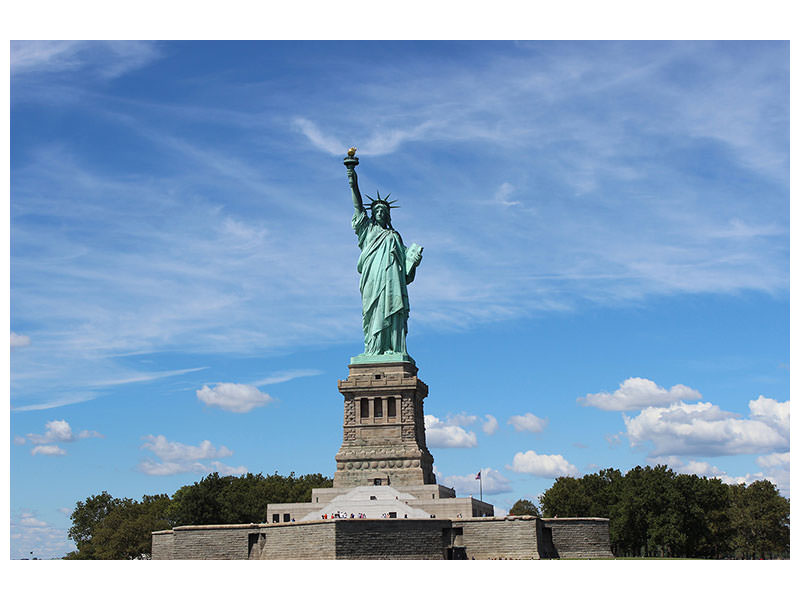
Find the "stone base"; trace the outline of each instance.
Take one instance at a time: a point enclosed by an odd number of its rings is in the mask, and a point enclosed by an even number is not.
[[[593,518],[551,519],[524,516],[445,519],[431,518],[330,519],[290,523],[187,526],[152,533],[152,560],[247,560],[422,559],[474,559],[613,558],[610,548],[608,519]]]
[[[349,365],[349,378],[338,383],[339,392],[344,396],[343,444],[336,456],[337,470],[334,476],[334,488],[349,488],[374,484],[401,487],[435,484],[436,480],[433,471],[433,458],[426,446],[424,424],[423,399],[427,396],[428,388],[417,376],[417,367],[411,362],[380,362]]]

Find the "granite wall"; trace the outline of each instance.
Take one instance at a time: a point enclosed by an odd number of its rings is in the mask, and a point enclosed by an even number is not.
[[[512,519],[494,518],[489,517],[469,520],[453,520],[454,540],[453,546],[464,546],[467,559],[536,559],[540,558],[538,550],[537,519],[533,517],[521,517]],[[459,529],[462,533],[459,540]]]
[[[610,546],[609,519],[604,518],[554,518],[550,519],[541,519],[542,541],[552,539],[552,549],[542,547],[542,556],[549,558],[613,558]],[[545,530],[550,529],[550,534]]]
[[[608,519],[590,518],[541,519],[533,517],[485,518],[464,519],[345,519],[273,524],[186,526],[153,533],[152,559],[260,559],[264,560],[331,559],[442,559],[451,556],[474,559],[603,558],[611,558]]]

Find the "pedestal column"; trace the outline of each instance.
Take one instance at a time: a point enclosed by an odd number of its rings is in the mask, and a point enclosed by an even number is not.
[[[365,485],[413,486],[436,483],[433,467],[433,457],[426,447],[423,402],[428,393],[428,386],[417,377],[417,368],[410,362],[388,363],[350,364],[348,379],[338,381],[338,388],[344,397],[343,443],[336,457],[337,468],[334,478],[334,487],[351,487]]]

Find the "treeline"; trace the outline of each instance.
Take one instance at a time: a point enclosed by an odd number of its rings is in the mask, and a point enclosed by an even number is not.
[[[544,517],[596,516],[609,518],[611,545],[615,557],[648,556],[710,558],[789,558],[789,500],[779,495],[775,486],[765,479],[751,484],[728,485],[718,479],[686,474],[676,474],[666,466],[660,465],[655,467],[637,467],[622,475],[618,469],[607,469],[578,478],[560,477],[539,499]]]
[[[72,524],[67,536],[75,542],[77,549],[63,558],[70,559],[130,559],[151,558],[151,532],[183,525],[258,523],[265,521],[268,503],[299,502],[310,502],[312,488],[332,487],[333,480],[320,474],[295,476],[248,474],[241,476],[221,476],[215,472],[190,485],[183,486],[171,496],[166,495],[144,496],[140,502],[129,498],[115,498],[105,491],[78,502],[71,516]]]

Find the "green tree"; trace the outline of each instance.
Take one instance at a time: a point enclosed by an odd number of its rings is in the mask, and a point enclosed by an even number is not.
[[[93,536],[96,529],[107,515],[116,507],[122,504],[123,500],[112,497],[106,490],[99,494],[88,497],[85,502],[77,501],[75,510],[71,514],[72,525],[68,532],[68,537],[76,543],[77,550],[69,553],[65,558],[72,559],[90,559],[95,558],[95,548],[93,544]]]
[[[737,557],[748,558],[758,558],[787,557],[789,553],[789,500],[779,495],[778,491],[772,483],[766,480],[754,482],[748,486],[744,484],[730,486],[731,506],[731,519],[735,533],[732,542],[733,551]]]
[[[312,488],[332,487],[332,480],[320,474],[305,475],[298,477],[292,472],[289,476],[253,474],[248,474],[240,477],[230,476],[221,476],[217,473],[213,473],[193,484],[184,486],[174,493],[169,511],[170,518],[177,525],[200,524],[222,524],[262,522],[266,519],[266,512],[268,503],[301,502],[310,502]]]
[[[171,524],[167,517],[170,499],[167,494],[152,496],[144,496],[141,502],[126,499],[105,517],[95,531],[93,539],[93,545],[95,549],[95,559],[142,559],[150,558],[152,547],[152,532],[170,528]]]
[[[509,514],[517,516],[526,515],[539,517],[540,513],[538,508],[532,501],[525,499],[518,499],[509,511]]]

